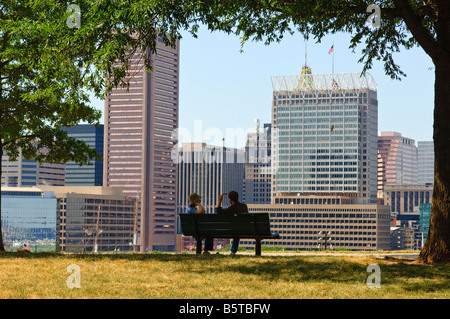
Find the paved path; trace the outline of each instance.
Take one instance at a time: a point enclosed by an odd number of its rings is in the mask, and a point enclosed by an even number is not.
[[[356,252],[352,253],[336,252],[302,252],[298,253],[292,252],[266,252],[262,251],[262,256],[289,256],[293,257],[298,256],[298,257],[307,256],[334,256],[357,257],[372,257],[381,258],[390,257],[394,258],[415,260],[418,256],[419,252],[415,253],[399,252],[400,253],[390,252],[385,253],[379,252],[372,252],[374,253],[368,252],[360,253]],[[238,252],[237,256],[238,255],[254,255],[254,252]],[[220,253],[223,254],[229,254],[227,253]]]

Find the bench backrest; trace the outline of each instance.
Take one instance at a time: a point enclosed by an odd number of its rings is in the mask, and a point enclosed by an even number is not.
[[[238,214],[180,214],[181,225],[183,234],[186,236],[196,236],[196,231],[203,236],[212,236],[220,238],[220,236],[229,236],[238,235],[242,237],[247,236],[252,236],[256,235],[261,236],[270,236],[270,222],[268,213],[242,213]]]

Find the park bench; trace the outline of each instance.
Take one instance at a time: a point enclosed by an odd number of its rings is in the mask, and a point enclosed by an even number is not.
[[[268,213],[243,213],[235,214],[231,213],[229,214],[180,214],[180,218],[183,235],[195,237],[197,244],[196,253],[200,255],[202,248],[202,241],[205,237],[222,238],[231,238],[238,237],[242,239],[255,239],[255,256],[261,256],[261,240],[266,239],[274,239],[279,238],[279,234],[270,232],[270,222]]]

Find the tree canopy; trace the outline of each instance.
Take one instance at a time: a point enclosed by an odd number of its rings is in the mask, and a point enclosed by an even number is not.
[[[63,126],[72,126],[80,122],[98,123],[101,113],[89,105],[89,91],[101,98],[114,86],[123,85],[129,58],[135,50],[155,50],[158,37],[173,47],[182,30],[188,30],[194,38],[201,25],[212,31],[222,31],[241,37],[242,41],[262,41],[267,44],[282,40],[285,34],[299,32],[305,37],[320,41],[326,34],[343,32],[351,34],[351,50],[363,44],[361,52],[362,72],[371,68],[375,59],[383,62],[385,74],[399,80],[404,74],[392,57],[392,53],[420,45],[433,61],[436,72],[434,141],[436,157],[432,218],[429,239],[421,260],[429,262],[450,260],[450,168],[447,163],[450,156],[446,149],[450,141],[450,114],[444,106],[450,103],[450,3],[446,0],[163,0],[78,0],[75,5],[68,1],[46,0],[1,0],[0,7],[0,136],[2,150],[14,158],[21,149],[26,157],[53,162],[74,160],[83,163],[98,156],[83,143],[70,139],[59,128]],[[150,72],[152,63],[145,57],[145,66]],[[46,153],[38,153],[37,149],[48,149]],[[370,22],[376,17],[376,25]]]

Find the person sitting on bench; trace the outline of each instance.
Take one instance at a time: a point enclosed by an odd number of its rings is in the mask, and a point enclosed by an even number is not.
[[[230,191],[227,195],[231,204],[230,207],[224,209],[220,206],[222,206],[222,201],[225,194],[221,194],[219,197],[217,206],[216,210],[217,214],[240,213],[248,213],[248,209],[247,205],[238,201],[239,197],[239,194],[235,191]],[[233,255],[237,253],[240,239],[241,238],[235,237],[232,244],[231,253]]]
[[[192,193],[189,197],[189,204],[186,209],[184,214],[205,214],[206,212],[205,208],[201,205],[201,199],[202,197],[196,193]],[[213,250],[213,240],[215,239],[206,236],[205,241],[204,250],[203,254],[209,254],[209,250]]]

